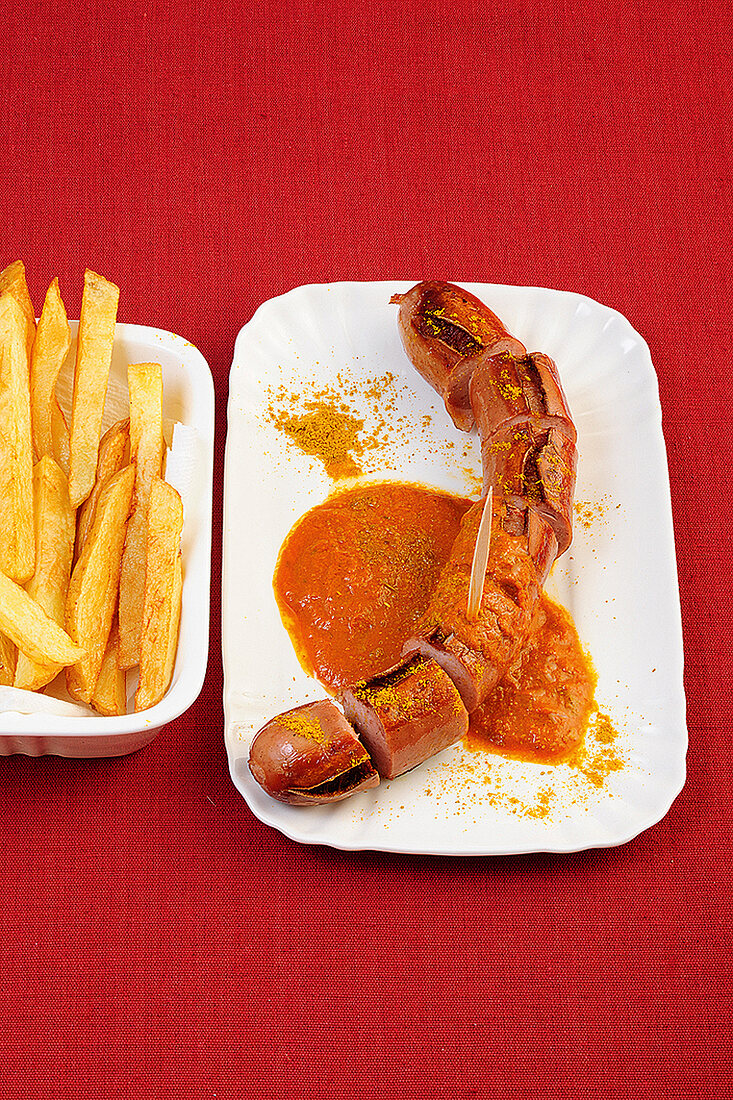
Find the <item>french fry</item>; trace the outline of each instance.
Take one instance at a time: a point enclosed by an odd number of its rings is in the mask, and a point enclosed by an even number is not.
[[[17,658],[18,654],[15,646],[10,639],[0,633],[0,684],[7,686],[12,686],[14,678]]]
[[[78,560],[92,525],[97,502],[102,491],[109,479],[119,472],[129,462],[129,419],[125,418],[112,425],[101,439],[99,447],[96,480],[91,493],[77,511],[76,559]]]
[[[164,448],[162,408],[162,367],[158,364],[144,363],[128,366],[128,381],[130,400],[130,444],[131,460],[135,463],[136,473],[133,509],[127,531],[120,578],[119,612],[120,634],[119,662],[121,667],[128,669],[140,662],[140,642],[145,594],[145,587],[148,501],[153,478],[160,478]]]
[[[73,641],[70,637],[40,606],[27,592],[4,574],[0,572],[0,630],[24,653],[36,662],[57,664],[63,666],[71,665],[84,655],[84,649]]]
[[[59,290],[58,279],[54,278],[47,292],[31,354],[30,381],[31,416],[33,440],[36,458],[46,455],[54,456],[52,429],[51,425],[53,412],[57,407],[54,394],[57,377],[70,348],[71,336],[65,308]]]
[[[75,516],[70,504],[66,475],[50,456],[44,455],[33,469],[36,554],[36,567],[33,575],[26,585],[26,591],[55,622],[63,626],[74,544]],[[21,652],[15,670],[14,687],[37,691],[53,680],[63,666],[51,663],[39,663]]]
[[[54,397],[51,412],[52,455],[68,478],[70,443],[69,429],[64,414],[56,399]]]
[[[180,550],[176,560],[172,601],[172,611],[168,634],[168,647],[161,677],[161,683],[165,684],[164,693],[168,687],[172,678],[177,654],[182,606],[183,574],[182,557]]]
[[[99,439],[110,368],[119,293],[119,288],[94,272],[86,270],[79,326],[72,406],[70,441],[69,487],[72,506],[77,507],[86,499],[94,485],[98,456]]]
[[[72,698],[89,704],[93,694],[106,650],[117,599],[120,565],[134,482],[134,466],[127,466],[108,482],[99,497],[91,530],[71,577],[66,606],[66,627],[72,639],[84,644],[86,653],[73,668],[67,669],[67,688]]]
[[[175,489],[160,478],[155,478],[151,487],[148,512],[148,536],[144,612],[141,642],[139,682],[135,697],[135,711],[141,711],[153,706],[162,699],[169,686],[174,668],[180,623],[182,588],[182,573],[180,544],[183,522],[183,507],[180,496]]]
[[[29,362],[36,331],[35,318],[35,311],[30,296],[26,280],[25,267],[22,261],[18,260],[7,266],[0,274],[0,294],[9,293],[18,303],[23,311],[24,319],[24,331],[26,355]]]
[[[32,477],[33,464],[28,367],[25,346],[25,320],[22,308],[11,293],[0,295],[0,572],[21,585],[33,575],[35,552]]]
[[[92,707],[99,713],[105,716],[112,716],[125,714],[127,709],[126,688],[126,672],[119,667],[117,658],[119,638],[117,621],[114,621],[110,633],[109,640],[95,688],[91,700]]]

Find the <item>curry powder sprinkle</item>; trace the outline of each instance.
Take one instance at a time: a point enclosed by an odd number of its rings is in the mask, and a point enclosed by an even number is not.
[[[312,740],[325,747],[328,743],[328,739],[319,720],[299,708],[279,715],[277,719],[278,725],[304,738]]]
[[[591,785],[597,788],[603,787],[609,775],[624,768],[624,760],[615,748],[618,732],[607,714],[597,711],[589,727],[596,744],[583,744],[569,762]]]
[[[336,479],[359,476],[362,471],[355,459],[363,454],[364,446],[359,437],[365,423],[343,407],[339,408],[323,403],[308,402],[306,411],[301,414],[283,412],[275,418],[275,425],[292,439],[303,452],[319,459],[323,464],[328,475]]]

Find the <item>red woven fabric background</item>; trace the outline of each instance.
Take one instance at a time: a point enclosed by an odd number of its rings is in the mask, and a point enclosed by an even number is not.
[[[0,44],[0,169],[2,204],[0,266],[22,257],[38,309],[50,277],[59,275],[70,315],[77,317],[84,266],[100,271],[123,287],[119,319],[177,331],[200,347],[214,373],[218,406],[210,668],[202,695],[192,710],[136,756],[108,761],[0,759],[0,1015],[3,1097],[392,1097],[725,1097],[731,1095],[731,639],[731,434],[732,24],[730,6],[664,0],[569,4],[321,0],[169,4],[30,0],[3,11]],[[261,302],[302,282],[422,277],[532,284],[583,292],[623,312],[649,342],[659,377],[670,466],[684,624],[690,749],[688,783],[665,820],[623,848],[559,856],[458,860],[343,853],[297,846],[255,820],[229,781],[223,747],[219,629],[221,493],[227,378],[235,335]]]

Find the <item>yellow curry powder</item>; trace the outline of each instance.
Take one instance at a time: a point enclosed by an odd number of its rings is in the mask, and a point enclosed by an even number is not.
[[[413,391],[392,372],[357,381],[345,371],[337,373],[333,384],[320,387],[307,384],[296,390],[283,385],[267,388],[264,416],[302,451],[322,463],[328,475],[336,481],[391,469],[402,472],[405,461],[395,446],[413,446],[417,439],[429,444],[430,453],[442,453],[452,463],[456,461],[456,444],[450,439],[436,441],[433,437],[433,417],[425,414],[417,424],[411,411],[407,416],[401,410],[402,396]],[[473,442],[470,438],[464,443],[460,457],[466,462],[473,457]],[[471,473],[471,490],[480,481]]]
[[[343,400],[348,391],[339,375],[338,386],[311,391],[308,395],[288,391],[283,387],[268,392],[267,415],[277,428],[283,432],[305,453],[321,461],[328,475],[335,480],[357,477],[363,474],[362,460],[366,452],[386,447],[388,439],[388,417],[395,401],[395,395],[390,393],[394,386],[394,375],[389,374],[380,379],[371,379],[366,388],[366,395],[374,425],[369,431],[365,427],[365,419]]]
[[[353,691],[357,698],[380,710],[388,710],[392,712],[393,720],[403,719],[420,709],[426,709],[429,705],[429,697],[432,697],[432,683],[424,671],[425,662],[423,658],[418,657],[413,660],[369,681],[361,681],[354,686]],[[405,696],[399,689],[403,682],[413,677],[416,688],[410,695]]]
[[[292,439],[303,452],[319,459],[323,464],[328,475],[336,479],[359,476],[362,472],[354,457],[363,455],[364,445],[359,438],[365,422],[355,416],[343,406],[337,408],[324,402],[307,402],[307,411],[299,415],[283,412],[275,418],[275,425]]]
[[[593,734],[596,743],[592,748],[586,743],[580,746],[576,754],[568,762],[595,787],[600,788],[611,773],[621,770],[624,766],[624,761],[614,748],[617,732],[608,715],[598,710],[588,730]]]
[[[595,522],[604,518],[608,509],[607,498],[595,501],[575,501],[574,506],[575,521],[579,524],[586,530],[590,530]]]
[[[300,709],[294,711],[286,712],[278,716],[277,723],[284,728],[300,736],[314,741],[323,746],[327,744],[328,740],[318,719]]]

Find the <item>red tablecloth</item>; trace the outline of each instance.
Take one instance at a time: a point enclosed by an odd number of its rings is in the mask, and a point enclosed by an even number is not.
[[[676,0],[548,5],[307,0],[302,3],[170,4],[33,0],[5,8],[0,46],[1,265],[22,257],[36,304],[58,274],[71,316],[77,316],[86,265],[123,286],[119,319],[171,329],[194,341],[212,365],[218,400],[210,667],[199,702],[149,747],[129,758],[92,762],[14,757],[0,760],[2,838],[0,928],[3,1097],[497,1097],[723,1097],[731,1095],[731,762],[730,493],[732,143],[731,8]],[[432,277],[539,285],[582,292],[622,311],[649,342],[659,376],[670,465],[685,635],[690,750],[688,784],[664,821],[622,848],[572,855],[460,860],[355,854],[297,846],[255,820],[229,781],[223,747],[219,629],[221,494],[227,379],[235,334],[261,302],[302,282]]]

